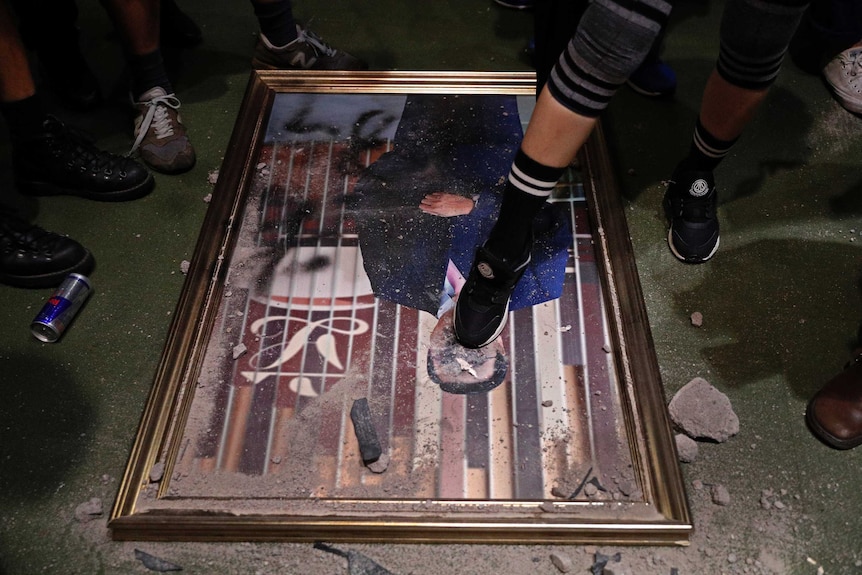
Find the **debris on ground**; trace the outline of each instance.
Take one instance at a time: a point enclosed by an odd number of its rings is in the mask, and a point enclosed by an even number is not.
[[[103,505],[101,499],[97,498],[91,498],[91,499],[77,506],[74,513],[76,520],[83,523],[87,522],[102,516],[103,512]]]
[[[367,398],[363,397],[354,401],[350,411],[350,416],[352,420],[362,459],[365,465],[376,462],[380,457],[382,453],[382,448],[374,426]]]
[[[370,471],[377,474],[381,474],[387,470],[390,459],[387,453],[382,453],[376,461],[368,463],[366,466]]]
[[[216,170],[213,170],[208,173],[207,180],[209,184],[214,185],[217,183],[219,176],[219,169],[214,169]]]
[[[726,487],[720,484],[715,484],[711,486],[711,498],[713,503],[717,505],[724,506],[728,505],[730,503],[731,499],[730,495]]]
[[[164,462],[156,462],[152,467],[149,474],[149,478],[151,482],[155,483],[160,482],[163,477],[165,468]]]
[[[184,276],[185,275],[189,272],[190,266],[190,261],[186,260],[182,260],[180,264],[180,269]]]
[[[676,426],[692,439],[705,439],[723,443],[739,432],[739,420],[732,408],[729,398],[702,378],[696,377],[680,389],[674,396],[668,406],[669,415]]]
[[[574,565],[572,559],[568,555],[560,553],[551,553],[550,559],[554,566],[562,573],[568,573],[572,571]]]
[[[772,489],[764,489],[761,491],[760,504],[761,508],[768,510],[771,509],[784,510],[788,506],[779,498],[787,495],[786,490],[782,490],[777,493]]]
[[[701,312],[696,311],[691,314],[690,319],[692,325],[696,327],[701,327],[703,324],[703,316]]]
[[[234,347],[232,353],[234,361],[243,355],[247,352],[247,347],[244,343],[240,343]]]
[[[138,559],[148,569],[152,571],[160,572],[181,571],[183,567],[154,556],[138,549],[134,549],[135,558]]]
[[[679,433],[675,435],[675,441],[679,460],[684,463],[693,463],[696,459],[699,451],[697,442],[685,434]]]
[[[315,542],[313,548],[344,557],[348,560],[348,575],[396,575],[391,572],[363,554],[351,550],[345,551],[320,542]]]
[[[211,203],[212,198],[212,194],[210,193],[203,197],[203,201],[208,204]]]
[[[621,553],[618,552],[611,556],[607,556],[596,550],[594,557],[594,562],[591,568],[590,573],[593,575],[603,575],[605,568],[609,562],[615,562],[617,563],[621,561]]]

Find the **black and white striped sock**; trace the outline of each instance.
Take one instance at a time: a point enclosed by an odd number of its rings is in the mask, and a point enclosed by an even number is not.
[[[489,251],[498,257],[514,262],[522,258],[529,245],[534,218],[547,200],[565,169],[546,166],[532,159],[519,149],[510,170],[508,181],[503,194],[503,198],[499,216],[489,236],[486,246]]]

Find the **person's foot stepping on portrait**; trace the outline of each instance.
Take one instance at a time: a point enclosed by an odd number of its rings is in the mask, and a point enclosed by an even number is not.
[[[467,280],[456,301],[454,328],[457,341],[467,348],[483,347],[496,339],[504,329],[512,293],[530,263],[533,240],[533,221],[549,197],[565,168],[550,167],[536,162],[519,149],[514,160],[504,192],[499,216],[484,245],[478,249]]]

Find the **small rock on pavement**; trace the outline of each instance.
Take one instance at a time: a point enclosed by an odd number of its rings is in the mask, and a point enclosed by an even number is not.
[[[152,467],[150,471],[149,476],[150,481],[155,483],[160,482],[163,477],[165,469],[165,466],[163,462],[156,462]]]
[[[716,484],[711,487],[711,494],[712,500],[716,505],[725,506],[730,503],[730,495],[727,489],[723,485],[719,484]]]
[[[722,443],[739,432],[739,420],[732,408],[729,398],[702,378],[696,377],[680,389],[674,396],[668,406],[669,413],[672,420],[685,434],[694,439],[707,439]]]
[[[695,312],[691,313],[690,320],[692,325],[696,327],[701,327],[703,323],[703,317],[701,312]]]
[[[149,570],[158,572],[181,571],[183,567],[157,557],[135,548],[134,552],[135,558],[139,560]]]
[[[560,553],[552,553],[550,556],[551,561],[557,569],[559,571],[562,573],[568,573],[572,571],[573,567],[573,561],[568,555]]]
[[[89,501],[82,503],[75,508],[75,516],[76,520],[83,523],[95,519],[103,514],[103,505],[101,499],[97,498],[91,498]]]
[[[679,461],[686,463],[691,463],[695,461],[698,455],[698,443],[686,435],[680,433],[675,435],[675,439]]]

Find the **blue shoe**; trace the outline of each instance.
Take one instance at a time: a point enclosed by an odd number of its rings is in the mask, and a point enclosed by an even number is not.
[[[501,6],[509,8],[521,10],[532,9],[535,4],[535,0],[494,0],[494,2]]]
[[[677,81],[676,75],[671,67],[659,59],[645,61],[629,78],[627,83],[633,90],[642,95],[653,98],[664,98],[672,96],[675,92]]]

